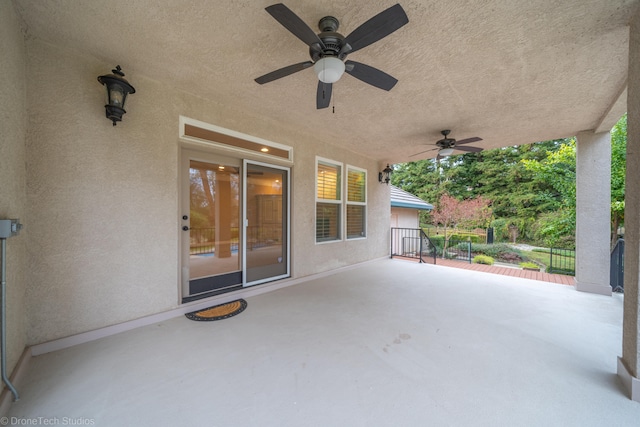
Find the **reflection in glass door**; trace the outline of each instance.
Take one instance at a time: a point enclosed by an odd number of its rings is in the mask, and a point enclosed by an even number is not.
[[[245,161],[244,169],[245,173],[245,248],[244,255],[245,276],[244,287],[290,276],[289,261],[289,170],[285,168],[279,168],[269,165]]]
[[[221,290],[242,284],[241,261],[239,242],[240,238],[240,174],[239,167],[228,162],[210,162],[190,157],[188,161],[189,189],[188,193],[188,214],[183,215],[183,221],[188,221],[183,227],[184,232],[188,232],[188,285],[183,287],[183,301],[199,298],[194,296]],[[183,276],[183,283],[187,278]]]

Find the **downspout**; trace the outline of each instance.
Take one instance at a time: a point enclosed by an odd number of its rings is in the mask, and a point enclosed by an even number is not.
[[[18,220],[0,220],[1,260],[1,305],[0,309],[1,313],[0,343],[1,347],[1,372],[2,380],[14,396],[14,401],[19,401],[19,395],[16,389],[11,382],[7,375],[6,368],[6,238],[15,236],[22,227]]]

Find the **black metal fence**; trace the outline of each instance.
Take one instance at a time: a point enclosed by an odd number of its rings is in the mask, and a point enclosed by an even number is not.
[[[549,248],[549,265],[547,269],[547,273],[570,275],[575,275],[575,250],[573,249]]]
[[[613,292],[623,292],[624,288],[624,254],[625,244],[624,239],[618,239],[614,248],[611,252],[610,275],[610,282]]]
[[[436,264],[436,260],[437,252],[436,248],[427,236],[421,229],[401,228],[391,228],[391,257],[397,256],[401,257],[418,259],[420,262]]]
[[[448,259],[462,261],[470,263],[472,262],[471,249],[471,242],[468,240],[456,240],[452,239],[446,240],[432,240],[437,249],[438,257],[445,259]]]

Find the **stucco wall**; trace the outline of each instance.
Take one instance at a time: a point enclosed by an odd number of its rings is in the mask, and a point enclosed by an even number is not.
[[[7,335],[7,369],[10,374],[25,346],[25,306],[24,299],[26,282],[25,277],[26,264],[25,260],[26,248],[25,243],[29,230],[25,207],[25,139],[27,122],[26,107],[26,53],[20,24],[11,2],[1,1],[0,7],[0,81],[0,219],[18,218],[27,226],[18,236],[7,239],[6,243],[7,251],[7,303],[6,325]]]
[[[247,115],[216,102],[173,90],[171,86],[148,78],[132,64],[120,64],[137,92],[129,97],[124,121],[115,127],[104,117],[103,89],[95,78],[116,66],[117,60],[106,62],[36,40],[27,42],[30,122],[27,150],[27,184],[29,221],[28,250],[30,288],[27,299],[30,316],[28,343],[35,344],[164,311],[178,305],[179,253],[178,171],[179,159],[178,117],[182,115],[294,147],[294,163],[292,170],[292,275],[299,277],[385,256],[388,244],[389,192],[376,182],[378,163],[292,129],[286,122],[278,123]],[[363,240],[316,245],[314,231],[315,194],[315,155],[329,158],[369,170],[368,238]]]
[[[637,166],[640,162],[640,117],[640,60],[640,12],[632,19],[630,34],[629,65],[628,94],[627,160],[626,177],[625,208],[625,260],[624,293],[623,341],[622,358],[633,376],[640,379],[640,231],[640,218],[638,214],[640,210],[640,170]]]

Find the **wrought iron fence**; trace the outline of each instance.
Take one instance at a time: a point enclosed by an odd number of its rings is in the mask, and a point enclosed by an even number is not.
[[[624,254],[625,244],[624,239],[618,239],[611,253],[610,274],[610,282],[613,292],[624,292]]]
[[[436,248],[427,236],[421,229],[401,228],[391,228],[391,257],[398,256],[398,257],[413,258],[418,259],[420,262],[436,264]]]
[[[550,261],[547,270],[548,273],[569,275],[575,275],[575,250],[573,249],[550,248],[549,253]]]
[[[454,260],[463,261],[470,263],[472,262],[471,249],[471,242],[468,240],[458,240],[450,239],[445,241],[443,246],[439,250],[438,254],[441,258]]]

